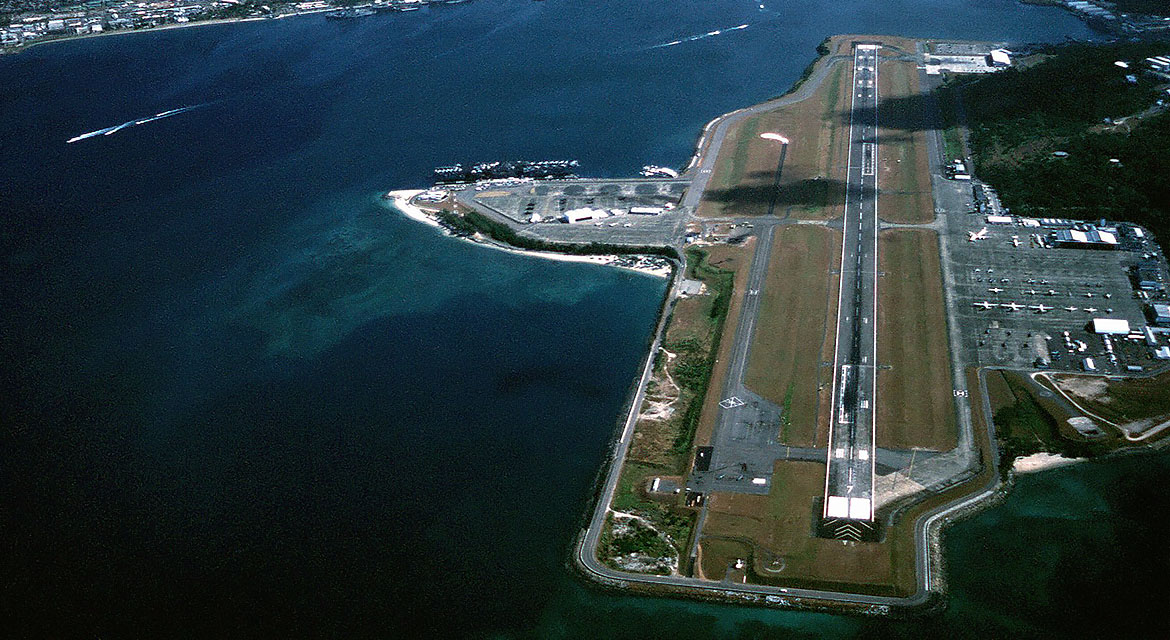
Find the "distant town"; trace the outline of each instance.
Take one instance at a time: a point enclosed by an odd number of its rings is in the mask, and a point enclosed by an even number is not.
[[[160,0],[149,2],[126,0],[91,0],[87,2],[74,2],[55,0],[0,0],[0,53],[14,52],[24,46],[44,41],[130,30],[139,30],[212,21],[255,20],[310,13],[326,13],[328,17],[343,19],[359,18],[381,12],[401,12],[414,11],[431,4],[458,4],[469,0],[377,0],[360,4],[354,0],[312,0],[304,2],[243,0]]]
[[[1170,6],[1158,0],[1021,0],[1026,3],[1031,4],[1060,6],[1072,12],[1096,29],[1118,35],[1135,35],[1145,33],[1170,31]]]

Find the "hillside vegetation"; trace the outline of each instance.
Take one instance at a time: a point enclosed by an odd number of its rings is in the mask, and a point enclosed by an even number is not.
[[[1134,221],[1153,230],[1164,245],[1170,240],[1170,140],[1170,115],[1156,103],[1166,97],[1165,86],[1140,72],[1141,59],[1170,52],[1170,42],[1101,45],[1070,44],[1052,48],[1037,56],[1036,64],[991,75],[952,82],[942,90],[944,101],[960,95],[970,133],[970,146],[978,175],[998,189],[1005,204],[1017,214],[1084,219],[1105,218]],[[1132,63],[1129,70],[1113,65],[1118,59]],[[1126,81],[1127,73],[1137,75],[1136,85]],[[1056,151],[1067,152],[1067,157],[1054,157]]]

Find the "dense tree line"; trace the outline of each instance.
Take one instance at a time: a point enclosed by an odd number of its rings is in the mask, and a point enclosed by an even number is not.
[[[1170,148],[1170,114],[1155,105],[1167,97],[1164,84],[1142,74],[1140,62],[1146,57],[1170,52],[1170,41],[1103,45],[1069,44],[1048,50],[1039,64],[973,79],[964,79],[948,84],[942,91],[944,101],[961,97],[970,133],[969,142],[979,177],[997,188],[1005,204],[1017,214],[1088,219],[1106,218],[1136,222],[1153,230],[1165,246],[1170,240]],[[1129,70],[1113,64],[1117,60],[1130,62]],[[1127,74],[1136,76],[1136,84],[1126,79]]]
[[[1170,15],[1170,4],[1165,0],[1108,0],[1115,5],[1117,11],[1125,13],[1137,13],[1164,16]]]

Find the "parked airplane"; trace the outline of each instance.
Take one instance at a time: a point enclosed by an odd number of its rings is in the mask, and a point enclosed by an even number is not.
[[[1090,307],[1088,308],[1084,308],[1083,310],[1088,313],[1092,314],[1098,311],[1098,310],[1099,309]]]
[[[1013,303],[1000,304],[1000,307],[1008,309],[1010,311],[1020,311],[1024,306],[1017,303],[1011,302]]]
[[[1019,247],[1020,245],[1020,241],[1018,237],[1018,236],[1013,235],[1011,241],[1014,247]]]
[[[1052,296],[1058,295],[1058,291],[1050,289],[1047,291],[1047,295]]]
[[[1069,307],[1064,307],[1063,309],[1069,312],[1074,312],[1078,310],[1078,308],[1074,306],[1067,306]]]
[[[977,302],[972,306],[980,307],[985,310],[989,310],[994,308],[998,305],[985,301]]]
[[[1039,292],[1033,289],[1028,289],[1023,292],[1029,295],[1035,295]]]
[[[1038,304],[1040,305],[1035,305],[1028,307],[1035,310],[1039,313],[1046,313],[1052,309],[1052,307],[1049,307],[1042,304]]]
[[[1084,294],[1086,298],[1092,298],[1093,296],[1093,294],[1091,292],[1087,292]]]
[[[988,289],[989,292],[996,293],[996,294],[1000,293],[1004,291],[1004,289],[998,287],[994,287]]]
[[[972,242],[987,238],[988,234],[988,228],[984,226],[980,231],[976,232],[968,232],[969,237],[968,240]]]

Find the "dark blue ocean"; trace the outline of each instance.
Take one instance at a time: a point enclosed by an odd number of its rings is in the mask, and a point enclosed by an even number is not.
[[[39,47],[0,59],[0,628],[4,637],[825,637],[1088,635],[1126,628],[1160,588],[1168,557],[1152,533],[1166,500],[1154,494],[1121,500],[1115,489],[1137,475],[1170,478],[1166,460],[1075,468],[1024,480],[1008,504],[954,529],[948,540],[953,597],[947,614],[903,624],[599,594],[575,581],[566,559],[665,291],[664,280],[604,268],[521,257],[448,239],[379,205],[380,190],[424,186],[435,164],[503,158],[578,158],[586,175],[629,175],[644,163],[684,165],[702,125],[715,115],[786,91],[830,33],[881,33],[1030,42],[1094,36],[1068,13],[1004,0],[750,1],[478,0],[462,5],[336,23],[318,16],[87,39]],[[186,106],[183,113],[66,143],[69,139]],[[746,29],[665,48],[654,45],[746,23]]]

